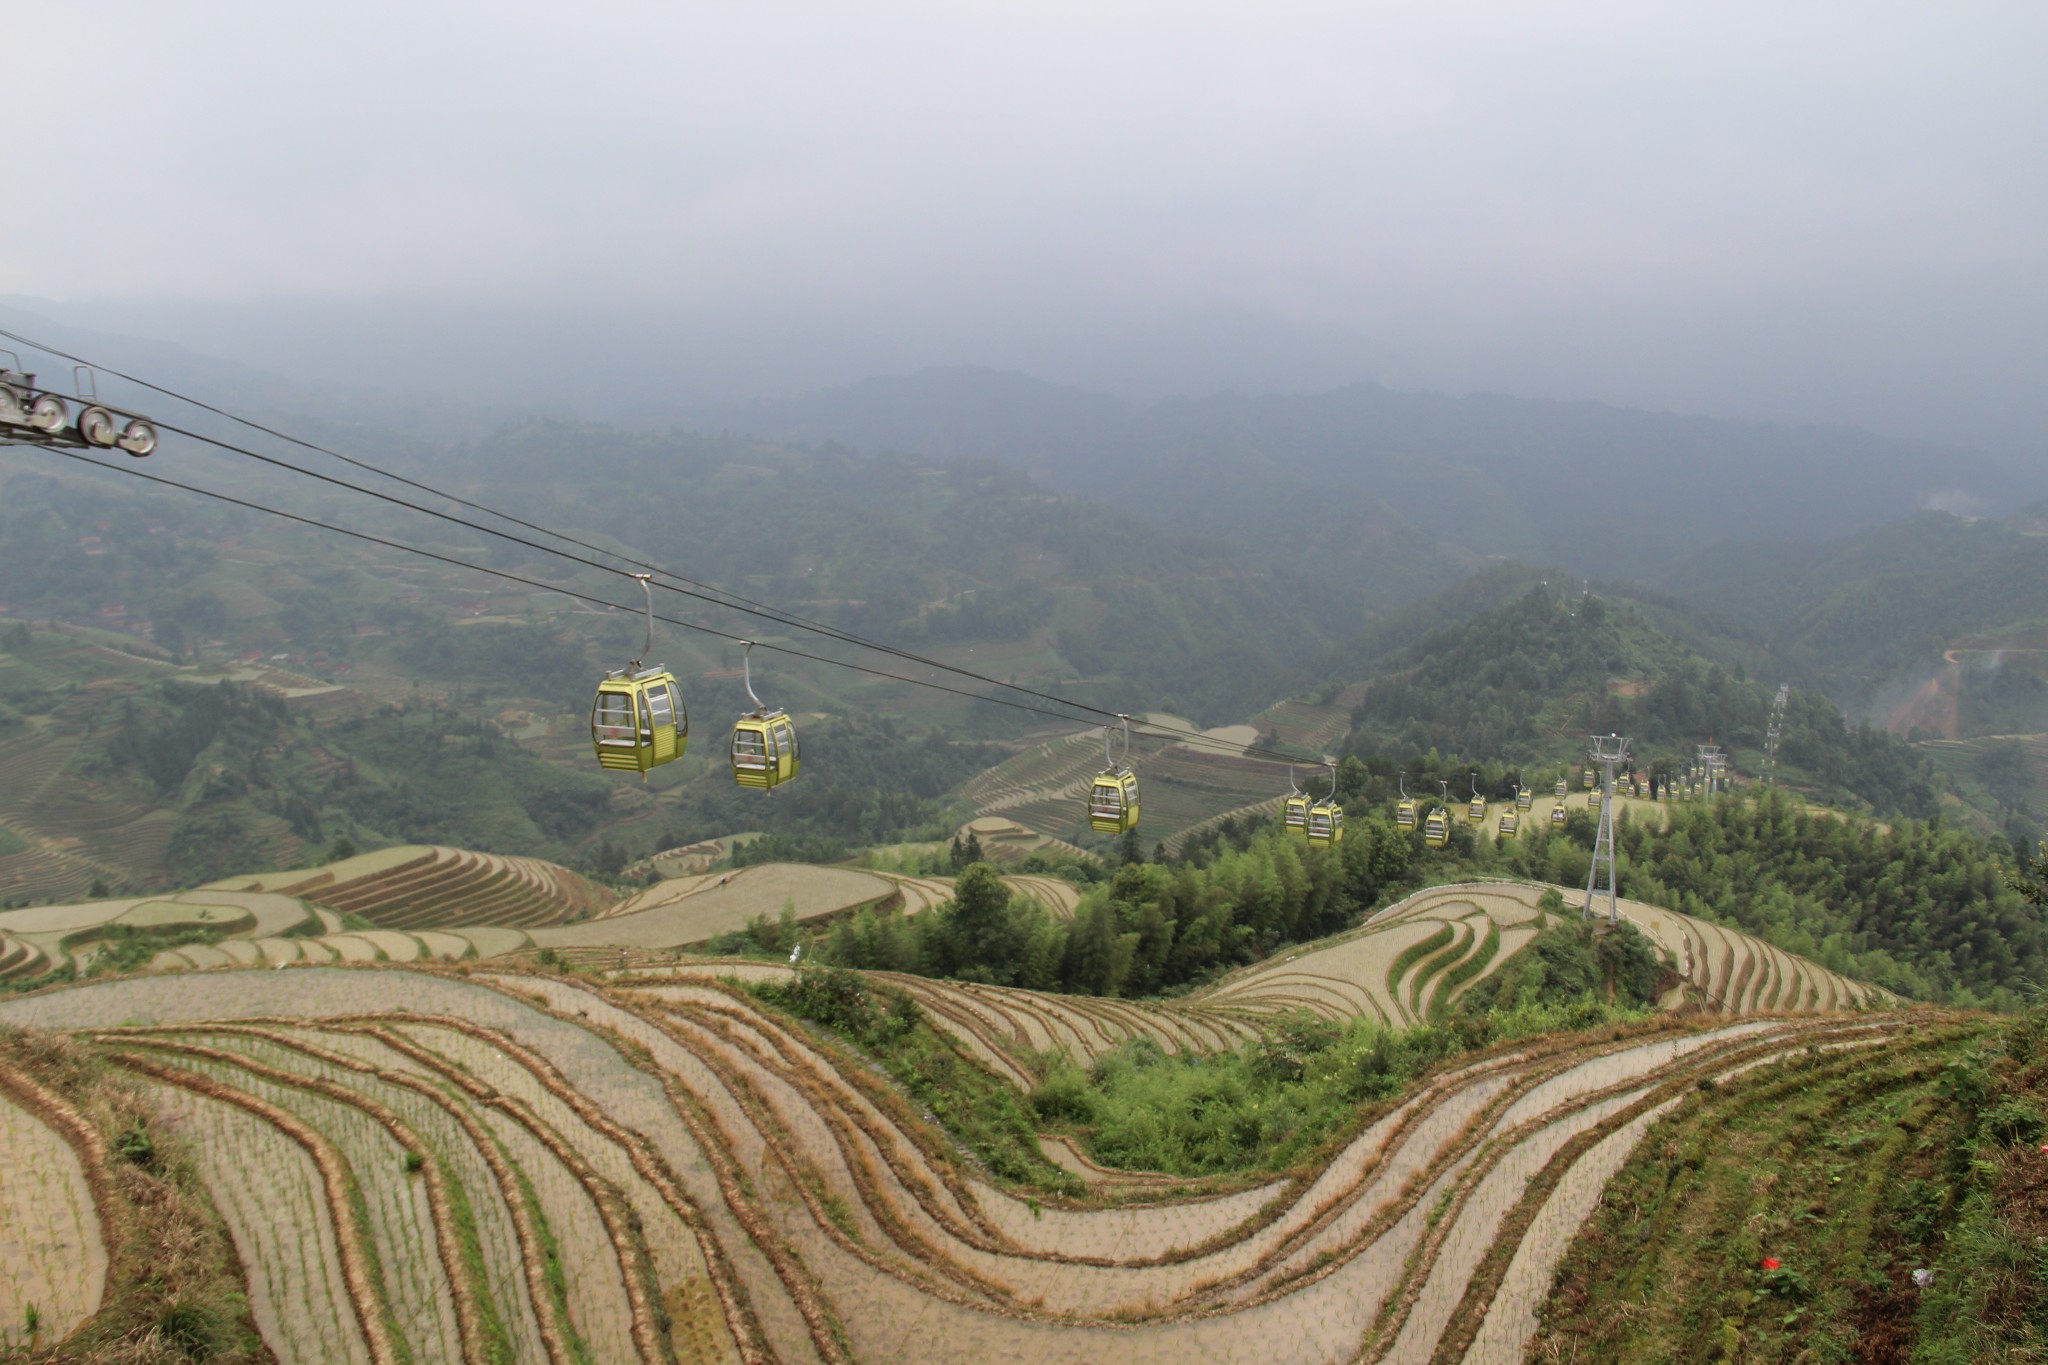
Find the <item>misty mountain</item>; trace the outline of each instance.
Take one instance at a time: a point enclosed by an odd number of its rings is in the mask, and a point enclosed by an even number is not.
[[[981,456],[1016,465],[1052,483],[1234,538],[1264,553],[1316,562],[1389,591],[1384,575],[1415,580],[1388,596],[1415,597],[1487,555],[1558,563],[1584,574],[1639,576],[1647,565],[1728,540],[1821,540],[1934,506],[1963,511],[1992,510],[2039,493],[2039,482],[1978,453],[1838,427],[1795,427],[1489,395],[1454,397],[1359,384],[1322,393],[1171,399],[1146,408],[1020,375],[977,369],[931,369],[782,401],[765,400],[705,411],[701,423],[783,440],[843,443],[863,451],[912,450],[937,458]]]
[[[1792,668],[1818,677],[1831,693],[1853,708],[1881,706],[1901,687],[1918,686],[1955,646],[1968,642],[1987,655],[2008,644],[2037,656],[2043,622],[2048,622],[2048,505],[2000,519],[1977,519],[1929,511],[1829,540],[1794,543],[1733,543],[1696,554],[1656,575],[1672,592],[1720,612],[1735,613],[1768,638],[1773,654]],[[2048,702],[2033,708],[2033,724],[2048,723]],[[1966,701],[1971,688],[1985,679],[1961,679]],[[2000,728],[2017,723],[2007,707]]]

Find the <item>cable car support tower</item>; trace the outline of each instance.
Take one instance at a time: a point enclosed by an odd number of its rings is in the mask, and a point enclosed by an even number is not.
[[[1589,872],[1582,918],[1593,917],[1596,895],[1605,895],[1607,916],[1610,922],[1618,922],[1618,880],[1615,863],[1614,820],[1614,795],[1617,769],[1629,760],[1629,740],[1616,734],[1590,736],[1589,760],[1601,773],[1601,804],[1592,862]],[[1601,889],[1603,867],[1605,872],[1605,886]]]
[[[1781,740],[1785,714],[1789,699],[1789,684],[1781,684],[1776,692],[1766,736],[1764,768],[1764,783],[1770,786],[1775,786],[1775,770],[1778,751]]]

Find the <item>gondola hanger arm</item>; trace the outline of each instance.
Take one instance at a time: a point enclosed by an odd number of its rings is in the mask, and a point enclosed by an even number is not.
[[[753,703],[757,714],[766,710],[765,705],[754,691],[751,685],[750,656],[754,641],[743,641],[743,678],[746,691]]]
[[[632,660],[632,668],[635,673],[639,672],[646,658],[651,654],[652,646],[653,611],[650,581],[652,576],[647,573],[636,573],[631,576],[640,582],[645,600],[646,623],[645,638],[640,656]]]

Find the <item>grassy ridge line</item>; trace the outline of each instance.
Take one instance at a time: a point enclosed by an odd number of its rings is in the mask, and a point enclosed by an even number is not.
[[[1456,939],[1451,947],[1425,961],[1409,976],[1411,1017],[1419,1023],[1427,1021],[1423,998],[1431,993],[1432,987],[1448,972],[1469,959],[1486,937],[1478,932],[1466,918],[1448,922],[1454,927]],[[1489,931],[1494,926],[1488,916]]]
[[[1375,1362],[1392,1350],[1409,1359],[1425,1344],[1432,1352],[1439,1343],[1406,1343],[1410,1328],[1427,1335],[1431,1325],[1412,1318],[1443,1257],[1489,1176],[1519,1147],[1555,1127],[1615,1099],[1629,1101],[1585,1130],[1603,1136],[1638,1114],[1681,1093],[1703,1072],[1772,1059],[1795,1045],[1788,1034],[1729,1039],[1700,1050],[1670,1067],[1654,1067],[1593,1091],[1580,1093],[1567,1103],[1531,1117],[1505,1132],[1490,1132],[1477,1146],[1476,1158],[1458,1173],[1427,1235],[1405,1271],[1402,1291],[1384,1304],[1370,1335],[1371,1345],[1362,1359]],[[1487,1245],[1499,1246],[1498,1223],[1485,1231]]]
[[[1716,1069],[1709,1065],[1659,1087],[1656,1092],[1574,1138],[1550,1159],[1503,1221],[1498,1235],[1472,1276],[1433,1359],[1436,1365],[1448,1365],[1462,1359],[1482,1328],[1526,1236],[1573,1165],[1602,1142],[1643,1115],[1686,1100],[1688,1091],[1697,1096],[1707,1079],[1702,1073]],[[1878,1049],[1878,1059],[1888,1061],[1917,1044],[1895,1039],[1875,1038],[1866,1046]],[[1838,1070],[1871,1072],[1873,1053],[1861,1050],[1838,1064]],[[1744,1063],[1741,1071],[1750,1075],[1752,1063]],[[1781,1060],[1792,1054],[1780,1052],[1772,1060]]]
[[[1542,1311],[1540,1349],[1632,1354],[1655,1350],[1654,1341],[1691,1339],[1703,1304],[1720,1305],[1708,1317],[1723,1320],[1715,1346],[1783,1354],[1844,1348],[1865,1330],[1848,1314],[1864,1301],[1860,1285],[1883,1284],[1886,1277],[1866,1260],[1875,1225],[1902,1226],[1898,1203],[1917,1187],[1896,1173],[1903,1160],[1942,1165],[1940,1112],[1957,1112],[1939,1093],[1951,1060],[1982,1043],[1985,1025],[1948,1016],[1889,1050],[1889,1066],[1872,1066],[1867,1056],[1832,1059],[1820,1054],[1734,1094],[1703,1090],[1667,1119],[1616,1176],[1558,1269],[1557,1288]],[[1779,1256],[1792,1275],[1758,1270],[1759,1256]],[[1618,1315],[1602,1305],[1642,1299],[1645,1311]],[[1722,1247],[1722,1255],[1701,1264],[1689,1249],[1702,1244]],[[1872,1133],[1888,1133],[1869,1159],[1858,1152]],[[1843,1169],[1865,1177],[1844,1189],[1838,1178]],[[1930,1224],[1920,1234],[1930,1248],[1942,1235]]]

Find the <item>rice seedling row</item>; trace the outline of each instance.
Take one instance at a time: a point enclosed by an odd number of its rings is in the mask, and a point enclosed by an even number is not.
[[[229,1228],[247,1276],[251,1313],[266,1344],[284,1365],[368,1365],[372,1357],[354,1313],[319,1166],[300,1144],[253,1112],[173,1083],[154,1089],[158,1105],[190,1142],[205,1184]]]
[[[144,1055],[168,1054],[168,1060],[223,1087],[230,1087],[303,1121],[330,1143],[346,1165],[381,1276],[380,1287],[392,1318],[394,1338],[435,1359],[478,1359],[481,1322],[472,1287],[462,1278],[458,1241],[448,1218],[444,1172],[438,1163],[414,1165],[408,1158],[427,1149],[413,1128],[379,1100],[336,1082],[315,1063],[302,1071],[276,1065],[302,1059],[246,1037],[225,1048],[164,1035],[110,1035],[126,1048],[144,1050]]]
[[[51,1098],[24,1077],[0,1078],[0,1347],[30,1345],[27,1325],[32,1312],[38,1324],[37,1345],[62,1341],[99,1308],[109,1265],[98,1211],[82,1160],[65,1133],[38,1115]]]
[[[233,1087],[181,1068],[130,1054],[116,1053],[113,1058],[120,1064],[150,1078],[232,1105],[281,1131],[310,1156],[317,1170],[350,1308],[372,1365],[395,1365],[400,1358],[388,1318],[388,1308],[378,1291],[375,1262],[344,1158],[322,1134],[290,1112]]]

